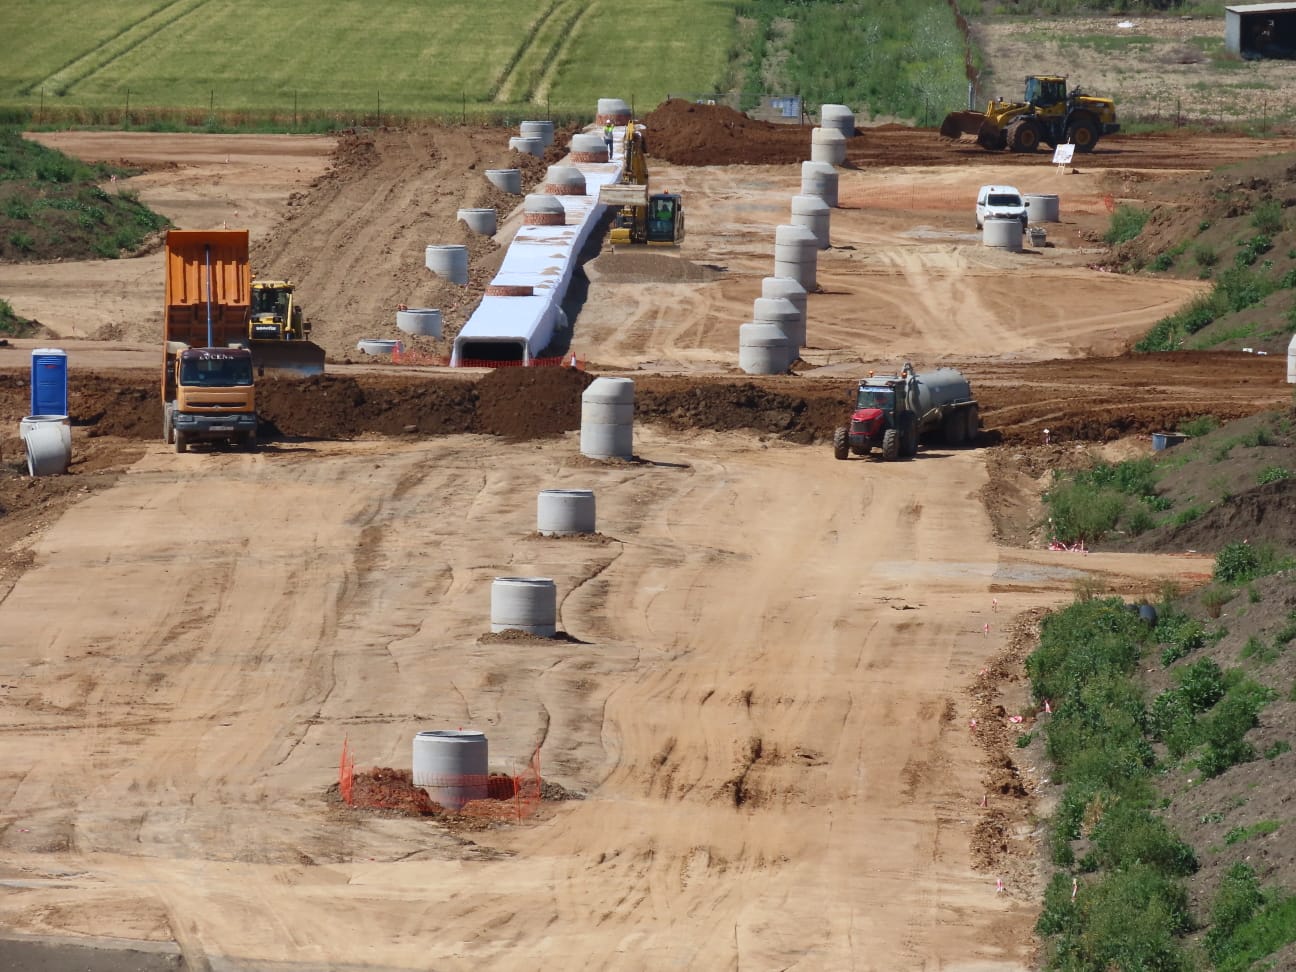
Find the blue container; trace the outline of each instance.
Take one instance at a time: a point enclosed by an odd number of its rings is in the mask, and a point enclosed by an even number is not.
[[[1154,451],[1162,451],[1173,446],[1181,443],[1189,437],[1185,434],[1177,433],[1152,433],[1152,442]]]
[[[64,416],[68,414],[68,387],[67,354],[64,350],[44,348],[32,350],[31,399],[31,415],[57,415]]]

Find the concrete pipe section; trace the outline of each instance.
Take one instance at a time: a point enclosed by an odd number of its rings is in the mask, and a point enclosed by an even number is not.
[[[521,195],[521,176],[520,169],[514,168],[506,168],[502,169],[487,169],[484,174],[487,181],[500,190],[513,195]]]
[[[412,335],[438,338],[442,336],[443,319],[440,309],[424,308],[410,308],[403,310],[398,310],[396,318],[397,327],[400,331]]]
[[[457,812],[470,801],[484,799],[488,796],[489,763],[487,738],[481,731],[461,730],[425,730],[416,734],[413,740],[412,763],[412,785],[424,789],[432,800],[450,812]]]
[[[588,195],[585,175],[577,166],[557,164],[549,167],[543,180],[540,192],[551,195]]]
[[[771,276],[762,279],[761,296],[765,298],[783,298],[788,300],[796,306],[800,314],[803,333],[807,318],[808,295],[806,289],[795,279],[783,277]]]
[[[811,135],[811,161],[837,166],[843,165],[846,158],[846,138],[841,132],[834,128],[813,128]]]
[[[510,630],[516,630],[542,637],[553,637],[556,633],[556,585],[552,579],[528,577],[498,577],[493,580],[491,591],[491,631],[495,633]]]
[[[805,323],[801,312],[793,302],[785,298],[762,298],[753,300],[752,323],[773,323],[783,332],[787,339],[789,358],[789,363],[799,357],[800,350],[806,343]]]
[[[624,125],[631,121],[632,116],[630,107],[627,102],[618,98],[599,98],[597,104],[596,122],[601,125],[611,120],[615,125]]]
[[[1020,219],[1016,217],[992,218],[983,220],[983,244],[988,247],[1005,249],[1011,252],[1021,252],[1023,247],[1023,230]]]
[[[809,293],[817,289],[817,267],[818,241],[814,233],[806,227],[787,224],[776,227],[774,254],[775,263],[774,276],[796,279]]]
[[[846,139],[855,136],[856,121],[854,114],[848,106],[839,104],[823,104],[820,111],[820,124],[824,129],[833,128],[840,132]]]
[[[498,219],[497,211],[493,208],[462,208],[457,211],[457,220],[464,222],[471,231],[479,235],[494,236],[496,232]]]
[[[466,285],[468,281],[468,251],[466,245],[427,245],[425,252],[425,266],[435,275],[458,285]]]
[[[1024,199],[1028,213],[1029,223],[1060,222],[1060,204],[1059,197],[1055,194],[1025,194]]]
[[[537,532],[546,536],[565,536],[595,533],[596,527],[596,507],[594,491],[587,489],[550,489],[539,491],[537,499]]]
[[[30,477],[39,477],[64,474],[70,465],[72,455],[70,427],[65,416],[33,416],[25,417],[20,423],[20,434],[25,446],[28,470]]]
[[[603,377],[594,380],[582,394],[580,450],[583,455],[592,458],[633,458],[634,381],[630,379]]]
[[[374,356],[389,355],[401,347],[401,342],[397,340],[381,339],[363,339],[357,343],[357,349],[363,353]]]
[[[545,148],[552,145],[555,137],[554,122],[547,120],[525,120],[520,123],[519,129],[521,137],[539,137],[542,141]]]
[[[805,227],[815,234],[819,251],[830,249],[830,229],[831,209],[823,199],[814,195],[797,195],[791,199],[791,224]]]
[[[509,149],[534,156],[542,156],[545,148],[542,138],[531,136],[511,136],[508,145]]]
[[[822,162],[808,161],[802,163],[802,171],[801,194],[819,196],[830,208],[838,208],[838,174],[832,166]]]
[[[739,367],[744,373],[756,375],[772,375],[786,373],[790,364],[789,342],[786,335],[776,324],[749,322],[741,325],[739,329]]]

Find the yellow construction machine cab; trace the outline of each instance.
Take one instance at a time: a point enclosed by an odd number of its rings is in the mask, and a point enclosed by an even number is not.
[[[310,332],[310,324],[305,322],[302,309],[295,304],[295,286],[290,280],[253,280],[251,287],[251,305],[248,336],[250,340],[305,340]]]

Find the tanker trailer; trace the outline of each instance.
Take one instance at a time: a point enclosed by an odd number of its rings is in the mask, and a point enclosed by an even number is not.
[[[849,425],[838,427],[833,436],[834,456],[843,461],[852,453],[866,457],[875,448],[886,461],[913,456],[922,437],[938,433],[947,445],[956,446],[974,441],[980,427],[979,411],[968,380],[956,369],[943,368],[917,374],[907,361],[899,375],[870,375],[859,382]]]

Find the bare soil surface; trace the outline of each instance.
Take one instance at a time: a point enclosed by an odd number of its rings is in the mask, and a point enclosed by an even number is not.
[[[266,380],[259,393],[270,439],[256,455],[162,448],[147,319],[161,302],[161,259],[41,268],[41,280],[0,267],[0,294],[67,337],[121,327],[122,343],[69,341],[75,456],[107,464],[26,486],[11,433],[0,439],[7,579],[0,589],[1,881],[0,924],[27,935],[134,940],[176,950],[188,969],[465,969],[533,963],[585,968],[941,968],[975,972],[1028,967],[1038,891],[1033,812],[1051,786],[1013,744],[1027,699],[1015,672],[1035,611],[1067,601],[1081,577],[1131,598],[1206,579],[1210,558],[1179,553],[1054,553],[1029,544],[1031,476],[1070,461],[1078,449],[1149,449],[1134,437],[1206,409],[1221,418],[1257,414],[1291,398],[1279,359],[1240,354],[1116,357],[1136,335],[1203,286],[1195,281],[1105,273],[1096,237],[1117,199],[1146,199],[1177,173],[1274,145],[1222,138],[1107,141],[1074,172],[940,144],[933,133],[894,132],[895,153],[843,171],[831,249],[822,254],[801,375],[752,380],[734,370],[737,332],[772,265],[772,237],[800,183],[796,164],[654,166],[654,184],[685,192],[690,234],[678,255],[598,255],[572,339],[593,370],[471,374],[341,363],[357,335],[382,336],[391,304],[437,300],[422,265],[422,245],[446,241],[507,136],[433,132],[362,135],[340,145],[284,140],[284,156],[178,145],[176,167],[150,171],[200,225],[220,225],[222,206],[262,219],[258,259],[297,277],[334,364],[314,381]],[[408,768],[413,733],[457,726],[487,731],[493,770],[509,772],[540,746],[544,777],[587,799],[545,802],[528,822],[463,833],[430,819],[357,813],[330,799],[344,739],[362,767]],[[963,366],[984,404],[983,449],[950,450],[931,442],[912,463],[836,462],[822,440],[844,416],[852,379],[905,361]],[[1049,246],[1011,255],[983,248],[972,227],[975,186],[1004,180],[1062,197]],[[595,463],[578,455],[579,392],[597,371],[636,376],[636,462]],[[487,639],[491,579],[498,575],[553,577],[565,639]],[[603,543],[535,538],[535,493],[552,487],[595,488]],[[0,420],[12,430],[25,410],[29,341],[0,357]],[[145,143],[95,148],[138,159]]]

